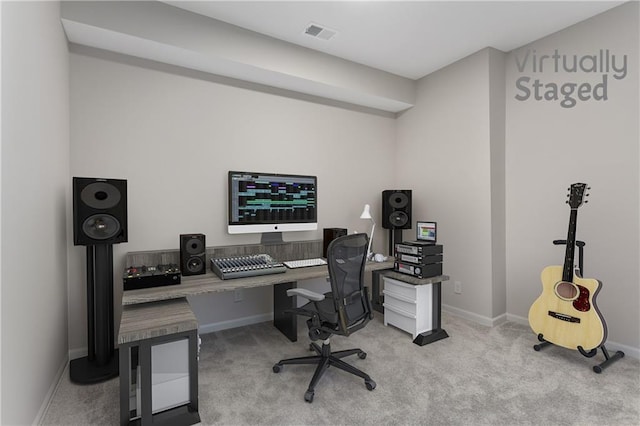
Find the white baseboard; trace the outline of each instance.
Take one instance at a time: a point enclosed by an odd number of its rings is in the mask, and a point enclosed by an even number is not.
[[[88,354],[88,348],[86,347],[82,347],[84,348],[80,348],[70,349],[69,352],[68,358],[71,360],[79,358],[86,357]]]
[[[523,317],[516,315],[507,313],[507,321],[509,321],[524,325],[529,325],[528,318]]]
[[[41,406],[33,422],[33,425],[38,425],[42,424],[52,400],[57,390],[69,364],[69,359],[67,356],[63,361],[56,374],[54,379],[49,388]]]
[[[441,306],[443,311],[462,318],[487,326],[492,327],[498,325],[507,321],[507,314],[502,314],[496,317],[492,318],[484,316],[448,305],[442,304]]]
[[[620,351],[624,352],[624,356],[629,356],[632,358],[640,359],[640,349],[607,340],[604,345],[608,352],[610,356],[615,355],[616,351]],[[510,321],[517,322],[518,324],[529,325],[529,319],[521,316],[511,314],[507,314],[507,320]]]
[[[524,325],[528,325],[528,319],[517,315],[506,313],[493,318],[488,317],[448,305],[442,304],[442,310],[453,315],[490,327],[496,326],[508,321],[514,322]],[[217,331],[239,327],[273,320],[273,313],[264,314],[240,318],[232,320],[200,325],[199,330],[199,334],[205,334]],[[605,346],[610,356],[619,350],[623,351],[626,355],[640,360],[640,349],[620,344],[612,341],[608,341]]]
[[[448,305],[442,304],[442,310],[456,316],[485,326],[492,327],[499,325],[507,321],[518,323],[524,325],[528,325],[528,319],[517,315],[506,313],[493,318],[488,317]],[[273,312],[269,313],[251,316],[230,320],[213,323],[199,325],[199,333],[204,334],[273,320]],[[640,349],[624,345],[614,342],[608,341],[605,345],[611,356],[617,349],[622,351],[627,355],[640,360]],[[87,348],[69,350],[69,359],[79,358],[87,355]]]
[[[616,351],[622,351],[625,355],[636,359],[640,359],[640,348],[635,348],[625,345],[610,341],[605,342],[605,346],[610,356],[614,355]]]
[[[610,341],[605,341],[605,347],[610,356],[614,355],[618,351],[622,351],[625,355],[636,359],[640,359],[640,349]],[[507,320],[518,323],[524,325],[529,325],[528,318],[523,317],[511,314],[507,314]]]
[[[251,316],[224,321],[214,323],[204,324],[200,324],[198,330],[200,334],[204,334],[211,333],[217,331],[239,327],[254,324],[273,320],[273,312],[269,313]]]

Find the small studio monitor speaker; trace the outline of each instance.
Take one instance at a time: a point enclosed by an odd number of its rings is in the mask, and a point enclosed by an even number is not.
[[[323,256],[326,260],[327,256],[327,252],[330,242],[339,237],[347,235],[347,229],[343,228],[323,228]]]
[[[411,200],[412,190],[386,190],[382,192],[382,227],[386,229],[409,229],[412,227],[411,216],[411,210],[412,202]]]
[[[91,246],[101,244],[110,244],[126,242],[128,237],[127,228],[127,181],[120,179],[87,178],[73,177],[73,219],[74,245],[80,245]]]
[[[206,266],[205,257],[206,253],[205,236],[204,234],[180,234],[180,259],[181,275],[186,276],[204,274],[206,273]]]

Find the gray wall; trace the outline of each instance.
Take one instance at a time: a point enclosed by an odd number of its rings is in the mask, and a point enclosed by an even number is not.
[[[443,304],[448,310],[486,324],[493,324],[506,313],[504,273],[504,204],[503,196],[504,178],[503,148],[504,144],[504,104],[502,71],[503,53],[487,48],[425,77],[419,80],[416,106],[397,117],[397,140],[398,153],[396,165],[399,186],[413,188],[416,219],[438,221],[438,239],[444,246],[444,271],[451,280],[443,285]],[[462,294],[453,293],[456,280],[462,284]]]
[[[640,342],[640,321],[638,310],[640,276],[638,269],[639,250],[638,121],[638,2],[631,2],[627,4],[512,52],[507,59],[507,236],[508,307],[511,315],[526,318],[530,303],[541,291],[538,275],[543,266],[563,263],[564,250],[551,244],[552,240],[566,238],[569,215],[569,208],[564,204],[566,189],[572,182],[587,182],[592,188],[590,202],[579,209],[577,238],[585,241],[585,277],[600,279],[604,287],[596,299],[609,329],[609,340],[633,347],[636,352]],[[522,62],[529,48],[539,54],[553,54],[556,48],[560,55],[599,55],[599,49],[607,49],[621,60],[623,55],[628,55],[627,75],[622,79],[615,79],[613,69],[608,74],[608,101],[579,101],[573,108],[562,108],[558,102],[514,99],[521,92],[514,84],[522,75],[540,79],[543,83],[588,82],[595,84],[602,82],[602,72],[557,72],[549,66],[542,72],[533,73],[529,66],[522,72],[517,68],[516,58]]]
[[[506,55],[491,49],[481,51],[419,80],[416,107],[399,115],[397,122],[397,173],[399,186],[414,187],[414,210],[419,217],[439,221],[439,238],[445,246],[445,271],[452,280],[443,286],[443,306],[447,310],[488,325],[507,319],[527,323],[528,309],[541,292],[540,271],[547,265],[564,263],[564,250],[551,244],[552,240],[566,238],[569,210],[564,203],[567,188],[572,182],[585,181],[593,187],[592,201],[579,211],[578,238],[587,241],[585,265],[586,275],[604,281],[604,288],[596,299],[608,326],[610,347],[620,347],[635,357],[639,355],[638,281],[639,238],[638,135],[638,2],[624,5]],[[552,56],[555,48],[562,54],[599,55],[599,49],[609,49],[611,54],[628,55],[627,75],[619,80],[608,74],[608,101],[584,101],[571,108],[562,108],[556,101],[516,100],[516,79],[532,72],[518,70],[516,58],[522,62],[527,49]],[[602,82],[602,73],[557,73],[546,64],[547,71],[533,73],[533,77],[548,82]],[[462,294],[453,294],[454,281],[462,282]]]
[[[2,391],[2,424],[30,424],[43,413],[41,409],[50,396],[67,360],[67,252],[66,225],[70,210],[68,199],[69,185],[69,119],[68,54],[66,41],[59,20],[59,4],[55,2],[2,2],[2,164],[1,168],[2,236],[1,264],[2,304],[2,364],[1,369]]]
[[[489,49],[489,90],[490,94],[489,111],[490,134],[491,202],[491,249],[492,271],[492,317],[496,318],[507,312],[506,275],[506,212],[505,187],[506,183],[505,166],[505,62],[506,54],[494,49]]]
[[[508,312],[515,317],[527,318],[529,305],[542,292],[538,274],[546,265],[563,264],[564,248],[552,246],[552,240],[566,238],[570,209],[564,204],[566,189],[572,182],[587,182],[592,188],[588,203],[578,210],[577,238],[585,241],[585,277],[600,279],[604,284],[597,300],[608,327],[610,341],[633,347],[637,357],[640,344],[639,291],[639,146],[638,119],[640,115],[638,103],[638,2],[631,2],[510,53],[506,63],[507,112],[506,145],[507,252]],[[613,70],[608,73],[608,101],[579,101],[573,108],[562,108],[557,102],[531,99],[522,102],[513,97],[521,93],[514,84],[522,75],[540,79],[543,84],[572,82],[602,82],[602,72],[557,72],[547,63],[543,72],[533,73],[529,65],[522,73],[517,69],[516,58],[522,62],[528,49],[535,50],[538,55],[553,54],[556,48],[560,55],[599,55],[599,49],[608,50],[620,59],[627,54],[627,76],[619,80],[613,78]]]
[[[371,223],[358,219],[365,203],[371,204],[378,224],[380,220],[380,189],[392,185],[395,129],[395,119],[389,116],[366,113],[233,86],[201,73],[184,71],[139,60],[128,60],[116,54],[71,54],[71,175],[121,178],[128,179],[128,208],[129,242],[114,247],[115,277],[121,276],[125,252],[130,251],[178,248],[179,233],[205,233],[208,246],[213,246],[259,242],[260,235],[229,235],[226,230],[227,212],[227,171],[232,170],[309,174],[318,175],[319,231],[284,233],[285,240],[322,239],[322,227],[339,227],[368,232]],[[205,327],[210,323],[268,314],[272,311],[269,288],[245,291],[245,301],[233,304],[233,294],[221,294],[193,299],[200,324]],[[80,246],[69,249],[70,339],[72,357],[85,346],[84,293],[84,251]],[[380,232],[373,247],[380,252],[384,246]],[[120,300],[121,285],[116,281],[116,300]]]

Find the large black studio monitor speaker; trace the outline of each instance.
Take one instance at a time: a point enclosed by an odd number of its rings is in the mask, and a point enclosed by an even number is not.
[[[87,356],[70,360],[70,378],[72,382],[83,384],[96,383],[118,376],[119,369],[117,351],[114,346],[113,265],[113,244],[127,242],[127,181],[120,179],[87,178],[73,177],[73,222],[74,244],[86,246],[87,310]]]
[[[83,178],[73,177],[73,201],[74,245],[83,245],[87,246],[101,244],[110,244],[127,242],[127,181],[119,179]]]
[[[205,234],[180,234],[180,260],[181,272],[183,276],[197,275],[206,273],[206,264],[205,259],[206,255]]]
[[[323,256],[326,260],[327,256],[327,252],[330,242],[339,237],[347,235],[347,229],[343,228],[323,228]]]
[[[382,193],[382,227],[386,229],[409,229],[412,227],[411,214],[412,201],[411,200],[411,190],[384,190]]]

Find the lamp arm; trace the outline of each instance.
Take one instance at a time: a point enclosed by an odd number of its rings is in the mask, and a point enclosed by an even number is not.
[[[367,258],[370,259],[372,258],[371,246],[373,239],[375,227],[375,223],[372,219],[372,224],[371,235],[369,241],[367,254]]]

